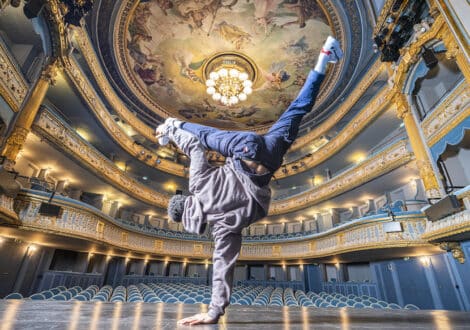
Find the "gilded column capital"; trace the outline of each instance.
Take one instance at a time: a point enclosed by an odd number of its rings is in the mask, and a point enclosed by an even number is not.
[[[11,134],[8,138],[5,146],[2,152],[2,156],[5,156],[6,158],[14,163],[16,157],[22,148],[24,144],[29,133],[29,129],[24,128],[20,126],[16,126]]]
[[[55,85],[58,71],[59,64],[57,59],[56,59],[51,62],[45,66],[41,74],[40,79],[41,79],[47,82],[51,85]]]
[[[411,114],[411,108],[405,94],[400,93],[402,92],[395,91],[393,98],[393,102],[395,105],[398,118],[402,119],[403,120],[407,115]]]

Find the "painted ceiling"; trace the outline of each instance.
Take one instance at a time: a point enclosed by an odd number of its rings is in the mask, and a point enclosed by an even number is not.
[[[257,129],[270,126],[296,96],[309,71],[314,65],[322,44],[328,35],[335,34],[329,24],[331,18],[322,4],[315,1],[288,0],[152,0],[135,2],[129,10],[125,26],[126,35],[123,41],[122,52],[117,58],[131,90],[142,99],[147,99],[155,111],[164,117],[169,115],[226,129]],[[213,55],[221,52],[236,52],[251,59],[256,71],[253,92],[246,100],[234,106],[224,106],[207,95],[203,71],[204,66]],[[331,71],[328,78],[331,82],[337,80],[340,70]]]

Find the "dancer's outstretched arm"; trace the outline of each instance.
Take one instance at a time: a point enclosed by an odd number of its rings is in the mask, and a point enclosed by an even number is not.
[[[241,234],[231,232],[223,226],[215,224],[212,231],[215,243],[213,257],[212,295],[208,313],[197,314],[179,321],[178,324],[185,325],[208,324],[217,323],[220,316],[224,314],[225,307],[229,305],[230,301],[231,292],[233,284],[233,278],[236,261],[240,252],[242,240]],[[227,216],[230,217],[229,213]]]

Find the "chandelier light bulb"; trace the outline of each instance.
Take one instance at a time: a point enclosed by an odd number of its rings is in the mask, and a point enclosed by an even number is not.
[[[229,100],[229,103],[233,105],[233,104],[237,104],[239,101],[238,97],[236,96],[231,96]]]
[[[241,101],[245,101],[247,99],[247,95],[244,93],[240,93],[238,96],[239,100]]]
[[[208,87],[212,87],[215,86],[215,81],[211,79],[208,79],[206,82],[206,86]]]
[[[218,75],[222,78],[227,77],[228,73],[228,70],[224,68],[223,68],[218,71]]]
[[[219,93],[214,93],[212,96],[213,100],[218,101],[222,100],[221,99],[221,94]]]
[[[206,91],[208,93],[206,94],[212,95],[216,92],[215,88],[212,86],[210,87],[208,87]]]
[[[225,106],[228,102],[228,100],[227,96],[223,95],[223,97],[222,95],[220,100]]]
[[[216,72],[211,72],[209,75],[210,80],[214,81],[218,79],[219,77],[218,73]]]
[[[247,80],[249,76],[248,75],[246,72],[242,72],[239,74],[239,78],[242,82],[243,81]]]
[[[252,86],[252,84],[251,80],[247,80],[243,81],[243,86],[249,88],[253,87]]]
[[[229,73],[230,77],[236,78],[239,77],[240,72],[236,69],[230,69]]]
[[[252,88],[250,87],[246,87],[243,89],[243,93],[247,95],[250,95],[252,92]]]

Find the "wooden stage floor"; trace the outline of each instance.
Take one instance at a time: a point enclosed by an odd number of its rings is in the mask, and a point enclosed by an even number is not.
[[[470,329],[470,313],[466,312],[442,311],[424,311],[361,309],[333,308],[230,306],[218,325],[186,326],[177,327],[176,321],[181,318],[189,316],[195,313],[206,311],[207,305],[132,303],[59,302],[53,301],[0,300],[0,330],[23,329],[44,329],[48,330],[59,329],[111,329],[247,329],[265,330],[284,329],[372,329],[376,330],[399,329]]]

